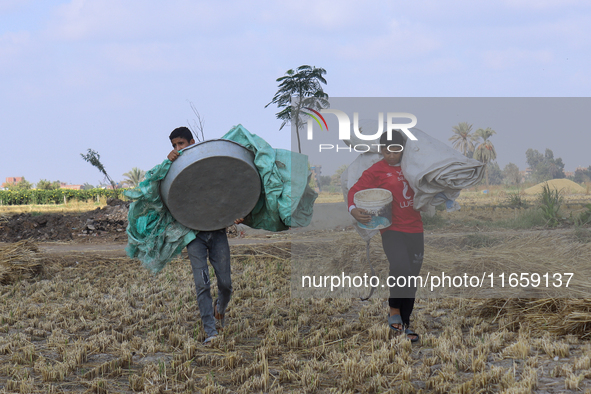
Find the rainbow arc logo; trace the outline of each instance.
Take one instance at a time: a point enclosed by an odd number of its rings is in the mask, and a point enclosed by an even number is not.
[[[316,115],[321,119],[325,126],[327,131],[328,131],[328,127],[326,122],[323,116],[317,111],[313,109],[308,107],[306,107],[302,108],[309,111],[313,113],[307,113],[305,114],[311,117],[317,122],[321,129],[322,130],[323,129],[322,124],[321,124],[319,119],[314,115]]]

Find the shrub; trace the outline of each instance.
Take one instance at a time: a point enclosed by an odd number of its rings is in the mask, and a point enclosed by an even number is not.
[[[587,224],[591,224],[591,204],[587,204],[586,206],[587,210],[581,213],[576,220],[575,223],[578,226],[582,226]]]
[[[40,190],[36,189],[24,190],[8,190],[0,191],[0,200],[2,205],[17,205],[40,204],[61,204],[65,201],[69,201],[73,200],[84,201],[98,197],[96,196],[111,198],[120,198],[125,189],[98,189],[82,190],[62,189],[50,190]]]
[[[542,212],[547,225],[551,227],[556,227],[559,223],[559,219],[558,212],[563,202],[562,190],[552,189],[547,183],[543,185],[542,193],[540,193],[539,198],[540,208]]]
[[[519,193],[512,193],[508,195],[507,203],[510,207],[517,208],[527,208],[529,205],[523,196]]]

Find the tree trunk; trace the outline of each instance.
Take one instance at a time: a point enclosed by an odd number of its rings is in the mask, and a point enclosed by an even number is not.
[[[299,105],[295,113],[295,121],[296,133],[298,145],[298,153],[301,153],[301,148],[299,130]],[[292,118],[294,115],[293,110],[292,112]]]
[[[298,105],[294,108],[292,108],[292,112],[291,117],[292,115],[292,121],[294,116],[295,116],[296,136],[297,136],[298,148],[298,153],[301,153],[301,147],[299,130],[300,126],[300,122],[299,113],[301,109],[302,103],[301,97],[298,101]],[[293,111],[295,108],[295,112]]]

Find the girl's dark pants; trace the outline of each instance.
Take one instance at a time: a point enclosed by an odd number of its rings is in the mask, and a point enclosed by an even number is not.
[[[390,266],[390,271],[389,275],[396,278],[400,277],[405,277],[404,284],[402,278],[397,281],[402,287],[394,286],[390,287],[389,307],[400,309],[402,321],[405,325],[409,325],[411,315],[414,305],[416,289],[416,284],[421,282],[413,280],[412,277],[418,277],[422,266],[424,250],[424,233],[407,233],[389,230],[382,233],[382,244]],[[388,286],[395,282],[390,277]]]

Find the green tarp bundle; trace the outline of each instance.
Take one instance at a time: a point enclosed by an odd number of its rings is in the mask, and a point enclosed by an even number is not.
[[[126,249],[127,256],[139,258],[144,266],[154,273],[160,272],[169,261],[181,252],[185,246],[195,239],[194,231],[177,222],[172,216],[160,198],[159,190],[160,182],[167,174],[172,162],[167,159],[146,173],[145,180],[140,183],[139,187],[124,192],[126,197],[135,200],[129,207],[127,232],[128,236],[128,243]]]
[[[307,156],[282,149],[273,149],[265,140],[249,132],[241,125],[237,125],[221,138],[236,142],[244,146],[255,154],[254,163],[261,177],[262,189],[260,198],[253,210],[245,219],[244,223],[250,227],[272,231],[286,230],[290,227],[304,227],[310,224],[313,211],[313,205],[317,195],[308,185],[309,173]]]
[[[305,227],[310,223],[313,211],[313,205],[317,195],[308,185],[309,175],[307,156],[282,149],[274,149],[263,139],[251,133],[239,124],[231,129],[223,138],[237,142],[255,154],[254,163],[261,178],[262,188],[259,200],[250,214],[245,217],[244,224],[254,228],[275,231],[287,230],[291,227]],[[146,173],[145,179],[138,188],[124,192],[126,196],[134,201],[130,206],[128,217],[129,224],[127,228],[128,240],[126,252],[129,257],[138,257],[145,267],[154,273],[160,272],[168,262],[182,251],[195,237],[196,230],[192,230],[178,223],[172,216],[161,200],[159,192],[160,181],[165,177],[172,163],[167,159]]]

